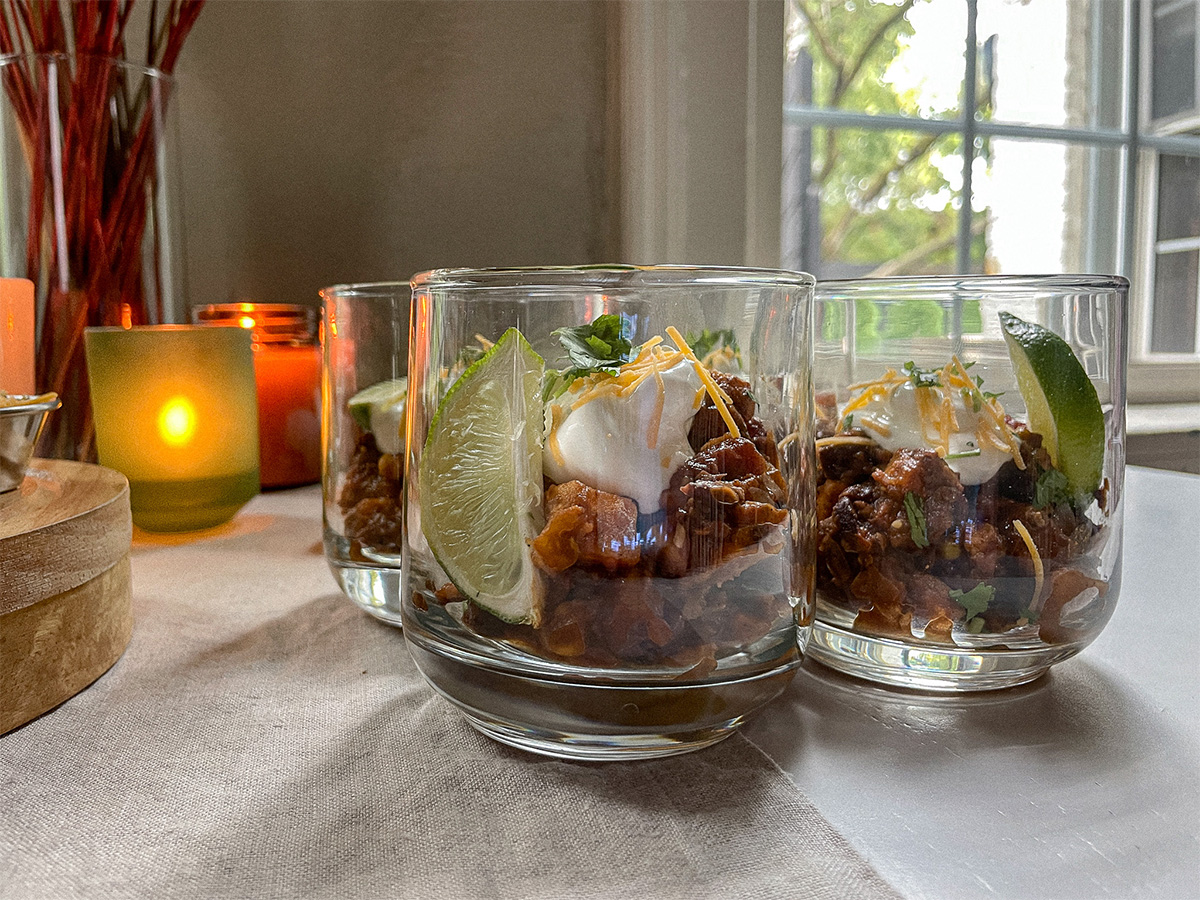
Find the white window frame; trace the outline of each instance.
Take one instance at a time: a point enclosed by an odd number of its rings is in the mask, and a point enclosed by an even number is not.
[[[1193,114],[1177,115],[1168,119],[1152,120],[1152,3],[1146,0],[1137,4],[1140,53],[1137,77],[1139,131],[1146,134],[1142,141],[1144,148],[1134,162],[1137,167],[1136,192],[1135,258],[1132,279],[1128,377],[1127,391],[1131,400],[1150,402],[1200,402],[1200,324],[1198,320],[1195,353],[1150,353],[1151,331],[1158,243],[1157,238],[1159,159],[1163,151],[1155,142],[1162,138],[1178,140],[1182,136],[1200,133],[1200,108]],[[1196,96],[1200,99],[1200,67],[1198,63],[1196,71]]]

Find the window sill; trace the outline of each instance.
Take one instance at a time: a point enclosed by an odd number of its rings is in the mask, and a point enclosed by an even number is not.
[[[1200,431],[1200,403],[1167,403],[1165,404],[1141,404],[1128,406],[1126,413],[1126,430],[1128,435],[1146,435],[1184,433],[1194,431]]]

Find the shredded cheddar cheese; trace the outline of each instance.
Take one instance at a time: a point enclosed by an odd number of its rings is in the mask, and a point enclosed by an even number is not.
[[[555,405],[551,405],[551,425],[549,434],[547,440],[547,445],[553,457],[559,466],[565,465],[565,460],[560,447],[558,439],[558,430],[563,418],[562,407]]]
[[[725,422],[733,438],[741,438],[740,430],[728,409],[727,403],[728,399],[721,388],[716,383],[709,372],[703,365],[683,337],[674,326],[667,326],[666,331],[684,356],[691,361],[697,374],[713,400],[715,406]]]
[[[978,412],[973,434],[978,446],[986,446],[1009,454],[1019,469],[1026,468],[1020,453],[1020,443],[1006,422],[1003,409],[996,398],[984,394],[956,355],[937,374],[938,384],[914,386],[914,395],[923,439],[943,458],[949,453],[951,435],[958,433],[960,427],[953,403],[953,394],[960,393],[966,403]],[[889,369],[878,380],[851,385],[850,390],[858,393],[842,410],[843,418],[875,403],[892,397],[911,380],[909,375]],[[868,416],[854,417],[858,424],[885,437],[891,434],[886,425]]]
[[[1013,519],[1013,526],[1025,544],[1030,554],[1034,569],[1035,581],[1033,596],[1030,603],[1030,608],[1036,610],[1044,582],[1044,566],[1039,553],[1026,526],[1018,519]]]

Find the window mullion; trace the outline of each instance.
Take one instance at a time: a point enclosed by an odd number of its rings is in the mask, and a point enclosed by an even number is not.
[[[973,187],[973,164],[975,155],[977,82],[977,0],[967,0],[967,26],[962,106],[962,136],[963,178],[961,204],[959,214],[956,257],[958,271],[965,274],[971,271]]]

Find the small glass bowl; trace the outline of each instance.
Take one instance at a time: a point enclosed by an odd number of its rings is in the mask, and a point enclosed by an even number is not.
[[[392,625],[400,626],[401,557],[404,527],[402,504],[407,342],[410,290],[406,281],[337,285],[321,290],[322,408],[321,425],[323,508],[323,536],[326,559],[337,582],[348,597],[363,610]]]
[[[49,413],[62,405],[56,393],[33,396],[4,394],[0,391],[0,493],[14,490],[22,484],[39,435]]]
[[[809,632],[812,604],[811,275],[746,269],[599,266],[579,269],[439,270],[415,276],[410,340],[404,622],[409,651],[425,678],[481,732],[506,744],[553,756],[595,760],[648,758],[693,750],[723,739],[791,682]],[[608,371],[571,369],[590,359],[611,359]]]
[[[1125,311],[1128,282],[1116,276],[1056,275],[893,278],[822,282],[816,294],[817,488],[817,615],[810,653],[819,662],[857,677],[897,686],[938,691],[983,691],[1031,681],[1091,643],[1113,613],[1120,586],[1125,396]],[[1019,337],[1011,353],[1004,324]]]

